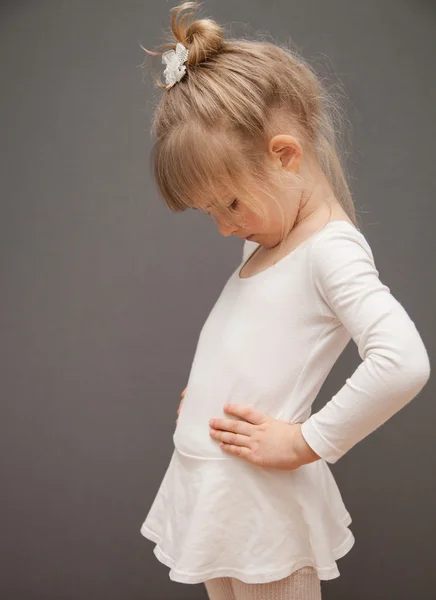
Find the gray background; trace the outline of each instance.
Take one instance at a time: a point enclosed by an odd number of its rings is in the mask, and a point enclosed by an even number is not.
[[[194,211],[173,216],[159,199],[148,166],[153,88],[150,69],[144,73],[139,66],[144,58],[139,43],[151,48],[162,41],[174,1],[18,1],[0,4],[1,111],[1,295],[1,513],[2,517],[0,597],[9,599],[206,599],[203,585],[184,585],[168,579],[168,568],[157,561],[152,551],[154,544],[138,532],[157,491],[173,449],[172,438],[181,391],[185,387],[200,328],[230,273],[241,260],[241,240],[221,238],[214,224]],[[290,35],[311,61],[335,72],[344,84],[351,129],[351,184],[364,232],[373,249],[380,276],[416,322],[432,359],[435,348],[435,131],[436,84],[434,78],[436,3],[413,0],[357,1],[335,0],[214,2],[206,2],[202,12],[230,25],[235,34],[246,32],[243,23],[285,44]],[[337,563],[342,576],[322,584],[324,600],[434,599],[435,398],[432,378],[415,400],[331,467],[352,516],[356,546]],[[314,405],[315,412],[337,391],[360,362],[352,342],[335,366]]]

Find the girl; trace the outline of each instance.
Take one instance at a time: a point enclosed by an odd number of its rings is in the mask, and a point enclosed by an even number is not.
[[[186,2],[173,9],[172,28],[174,39],[165,53],[144,51],[161,57],[165,64],[163,93],[155,113],[152,130],[156,137],[152,155],[158,188],[171,211],[200,210],[213,217],[221,234],[245,239],[242,260],[225,285],[201,331],[174,436],[174,453],[140,533],[155,543],[154,555],[170,569],[170,579],[190,584],[204,582],[210,600],[273,599],[280,600],[318,600],[321,596],[320,582],[340,576],[336,562],[354,546],[350,515],[327,463],[332,464],[416,396],[430,376],[428,355],[413,321],[379,278],[371,250],[359,226],[337,148],[337,107],[307,63],[297,53],[268,42],[224,39],[223,29],[212,19],[189,20],[199,3]],[[363,361],[334,397],[312,416],[310,408],[329,371],[352,337]]]

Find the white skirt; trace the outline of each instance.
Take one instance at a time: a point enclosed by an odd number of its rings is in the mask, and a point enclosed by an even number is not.
[[[348,527],[352,519],[344,504],[339,490],[327,463],[322,459],[290,471],[262,468],[236,456],[228,456],[221,458],[205,458],[187,455],[175,448],[159,489],[146,518],[140,529],[141,534],[156,544],[153,551],[158,560],[170,568],[169,578],[174,581],[190,584],[197,584],[216,577],[235,577],[246,583],[264,583],[284,578],[303,566],[313,566],[321,580],[329,580],[340,576],[336,561],[350,550],[356,540]]]

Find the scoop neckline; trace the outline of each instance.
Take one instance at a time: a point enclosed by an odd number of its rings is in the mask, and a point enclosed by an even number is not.
[[[287,254],[284,256],[273,265],[249,277],[240,277],[240,273],[243,268],[248,262],[261,245],[259,243],[257,248],[251,253],[246,260],[242,260],[235,272],[237,281],[241,283],[247,283],[254,279],[258,280],[262,276],[266,276],[269,272],[283,263],[291,256],[295,254],[299,250],[307,246],[311,242],[312,242],[330,226],[338,223],[343,224],[343,223],[360,233],[360,229],[350,222],[343,219],[336,219],[329,222],[320,229],[316,231],[307,238]]]

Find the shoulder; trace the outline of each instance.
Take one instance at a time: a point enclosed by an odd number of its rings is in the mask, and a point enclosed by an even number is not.
[[[389,288],[380,281],[378,272],[370,245],[361,231],[353,225],[346,221],[330,222],[318,235],[311,246],[310,270],[312,280],[321,295],[335,311],[340,306],[350,305],[363,299],[374,292],[389,292]]]
[[[361,319],[364,312],[378,318],[384,311],[392,309],[392,299],[389,288],[380,280],[370,245],[361,231],[353,225],[345,221],[335,223],[321,231],[312,244],[310,265],[311,277],[321,302],[321,310],[331,317],[336,315],[345,325],[349,331],[353,329],[355,321]]]
[[[338,220],[334,221],[331,221],[319,231],[313,246],[320,246],[324,244],[330,245],[332,242],[336,245],[340,243],[356,243],[370,247],[363,233],[354,225],[348,221],[342,220]]]
[[[331,267],[342,265],[347,265],[364,260],[374,264],[374,257],[371,247],[363,233],[355,226],[347,221],[342,220],[340,221],[331,221],[319,232],[311,246],[312,264],[313,269],[317,269],[322,271]]]

